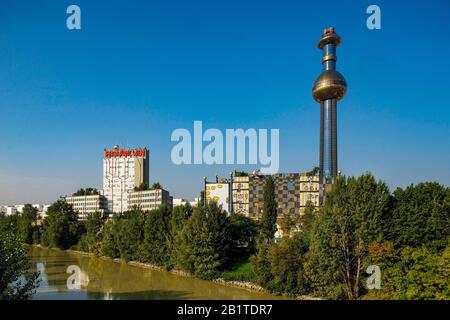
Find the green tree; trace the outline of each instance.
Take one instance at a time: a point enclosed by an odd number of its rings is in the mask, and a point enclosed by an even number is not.
[[[86,233],[82,235],[78,243],[78,250],[93,253],[97,255],[102,255],[102,248],[103,244],[102,241],[103,214],[99,212],[94,213],[90,213],[87,218],[86,225]]]
[[[264,244],[267,248],[272,241],[277,230],[276,222],[277,220],[277,204],[275,196],[275,184],[273,179],[270,175],[266,180],[263,192],[263,197],[264,201],[263,208],[263,212],[262,216],[260,220],[260,238],[259,240],[263,246]]]
[[[172,241],[172,237],[170,221],[171,217],[171,211],[168,206],[162,205],[158,209],[150,211],[147,215],[144,227],[144,238],[141,250],[141,256],[143,261],[162,266],[167,265],[170,258],[170,254]]]
[[[102,213],[99,212],[89,213],[88,215],[86,223],[86,230],[88,235],[92,235],[93,236],[97,239],[99,238],[101,234],[101,230],[103,226],[103,217]]]
[[[258,283],[263,286],[266,286],[272,279],[270,264],[268,257],[268,253],[277,229],[276,223],[277,219],[277,204],[275,198],[275,184],[273,178],[269,176],[266,181],[263,192],[264,201],[263,212],[262,216],[259,222],[259,235],[257,247],[258,253],[252,260]]]
[[[232,213],[229,217],[229,235],[231,240],[228,257],[231,264],[239,260],[245,260],[247,259],[256,252],[256,240],[258,229],[256,222],[247,217],[243,216],[242,214]]]
[[[158,182],[154,182],[156,183],[153,183],[152,188],[153,189],[162,189],[162,185]]]
[[[106,222],[102,230],[103,248],[103,254],[109,257],[114,258],[119,258],[120,254],[116,241],[115,236],[118,232],[118,228],[119,224],[117,214],[114,214],[112,219]]]
[[[236,171],[235,169],[234,174],[234,176],[237,177],[247,177],[248,175],[248,173],[243,171]]]
[[[436,183],[421,183],[415,186],[411,185],[405,189],[397,189],[394,193],[394,209],[392,215],[392,219],[387,227],[388,231],[388,239],[401,246],[407,246],[418,247],[425,245],[436,250],[443,249],[447,244],[450,237],[450,189],[442,186]]]
[[[24,243],[31,244],[33,243],[33,234],[37,229],[35,225],[37,217],[37,211],[39,211],[30,204],[26,204],[21,212],[18,216],[17,222],[18,224],[17,228],[18,236]]]
[[[150,190],[150,188],[148,184],[149,183],[144,182],[143,181],[140,185],[134,188],[134,191],[145,191]]]
[[[19,223],[19,215],[12,215],[6,216],[4,215],[0,217],[0,233],[6,233],[8,232],[15,235],[19,233],[18,227]]]
[[[308,201],[304,210],[303,214],[299,216],[298,220],[299,228],[301,232],[301,237],[302,235],[304,245],[309,248],[312,230],[313,230],[314,223],[317,217],[317,211],[313,204],[309,201]]]
[[[198,207],[204,207],[205,205],[205,191],[201,191],[200,194],[199,200],[198,203]]]
[[[320,168],[316,166],[312,168],[313,169],[305,174],[308,176],[315,176],[319,173],[320,169]]]
[[[144,232],[144,220],[143,213],[139,210],[131,210],[123,213],[119,215],[117,220],[112,223],[117,225],[113,229],[115,246],[120,254],[120,258],[126,261],[135,260],[139,260],[140,250],[140,246],[143,240]]]
[[[187,222],[192,215],[193,214],[193,210],[192,206],[188,203],[184,205],[177,206],[173,208],[170,222],[171,232],[173,236],[174,237],[175,237],[180,233]]]
[[[63,249],[67,249],[76,244],[78,241],[81,234],[80,228],[78,222],[78,218],[77,214],[69,204],[63,200],[58,200],[49,207],[46,219],[44,221],[43,232],[41,242],[44,246],[57,247]]]
[[[95,188],[93,188],[89,187],[85,189],[83,188],[78,189],[73,195],[74,196],[83,196],[94,195],[98,195],[100,194],[98,190]]]
[[[291,237],[284,237],[281,243],[272,245],[268,251],[268,260],[270,264],[271,279],[266,284],[266,288],[270,291],[277,293],[302,294],[307,294],[309,289],[306,275],[304,269],[304,265],[306,261],[306,257],[307,247],[304,245],[301,233],[296,233]]]
[[[29,272],[31,266],[29,261],[27,258],[27,251],[21,242],[23,240],[17,238],[10,232],[0,232],[0,300],[18,300],[29,299],[33,295],[34,291],[38,284],[38,274]]]
[[[441,253],[436,253],[432,251],[425,246],[414,248],[408,246],[400,249],[395,249],[392,242],[385,242],[383,243],[373,243],[369,248],[369,255],[368,259],[370,264],[374,264],[379,266],[382,272],[382,282],[380,290],[371,290],[366,296],[367,299],[386,299],[415,300],[441,299],[446,300],[450,299],[450,244]]]
[[[337,298],[358,299],[364,291],[362,283],[364,268],[364,261],[367,255],[369,243],[383,239],[383,220],[389,212],[391,203],[389,190],[384,182],[377,182],[371,174],[365,174],[357,178],[351,178],[339,177],[331,190],[325,194],[325,202],[314,225],[311,238],[308,266],[309,277],[315,294],[327,298]]]
[[[215,202],[211,202],[204,208],[200,207],[195,209],[193,214],[175,241],[175,246],[176,262],[178,267],[201,278],[208,279],[212,279],[220,275],[220,272],[227,263],[230,243],[229,234],[229,221],[225,212],[220,209]]]

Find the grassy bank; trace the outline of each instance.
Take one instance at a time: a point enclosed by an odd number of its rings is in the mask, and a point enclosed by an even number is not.
[[[223,280],[228,281],[240,281],[247,282],[256,283],[256,276],[253,270],[252,263],[247,259],[242,259],[234,264],[230,269],[223,272],[222,275]]]

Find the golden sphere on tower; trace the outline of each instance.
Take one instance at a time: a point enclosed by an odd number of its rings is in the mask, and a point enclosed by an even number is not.
[[[344,96],[346,92],[347,85],[344,77],[338,72],[334,70],[326,70],[318,77],[314,84],[313,89],[313,96],[315,100],[319,102],[330,99],[334,99],[341,100]]]

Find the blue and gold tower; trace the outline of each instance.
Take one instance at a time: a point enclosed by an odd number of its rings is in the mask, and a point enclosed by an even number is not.
[[[336,49],[342,39],[335,33],[334,28],[324,30],[322,37],[317,45],[323,52],[322,62],[324,71],[320,75],[315,82],[312,90],[314,99],[320,103],[320,183],[324,185],[333,184],[337,176],[338,171],[337,162],[337,102],[343,98],[346,92],[347,86],[344,78],[336,69],[336,64],[337,58],[336,53]]]

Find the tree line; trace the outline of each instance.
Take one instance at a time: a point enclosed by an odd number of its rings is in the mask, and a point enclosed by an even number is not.
[[[36,221],[35,213],[28,205],[22,214],[0,218],[0,231],[7,230],[22,242],[66,249],[70,248],[92,253],[96,255],[150,263],[164,268],[182,270],[204,279],[221,279],[254,282],[274,294],[306,295],[329,299],[450,299],[450,197],[450,189],[435,183],[421,183],[391,192],[383,181],[377,181],[370,173],[357,177],[339,177],[331,190],[327,192],[324,205],[318,210],[309,204],[302,215],[283,216],[280,220],[275,194],[275,182],[269,177],[264,188],[264,204],[261,219],[255,221],[239,214],[229,214],[212,202],[193,208],[189,204],[172,208],[163,205],[154,211],[144,212],[136,208],[126,212],[114,214],[112,219],[105,220],[100,213],[90,214],[86,222],[79,222],[73,208],[61,199],[48,208],[47,218],[40,225]],[[367,280],[370,275],[366,272],[369,266],[377,266],[381,272],[381,287],[370,290]],[[278,222],[285,235],[281,240],[274,238]]]

